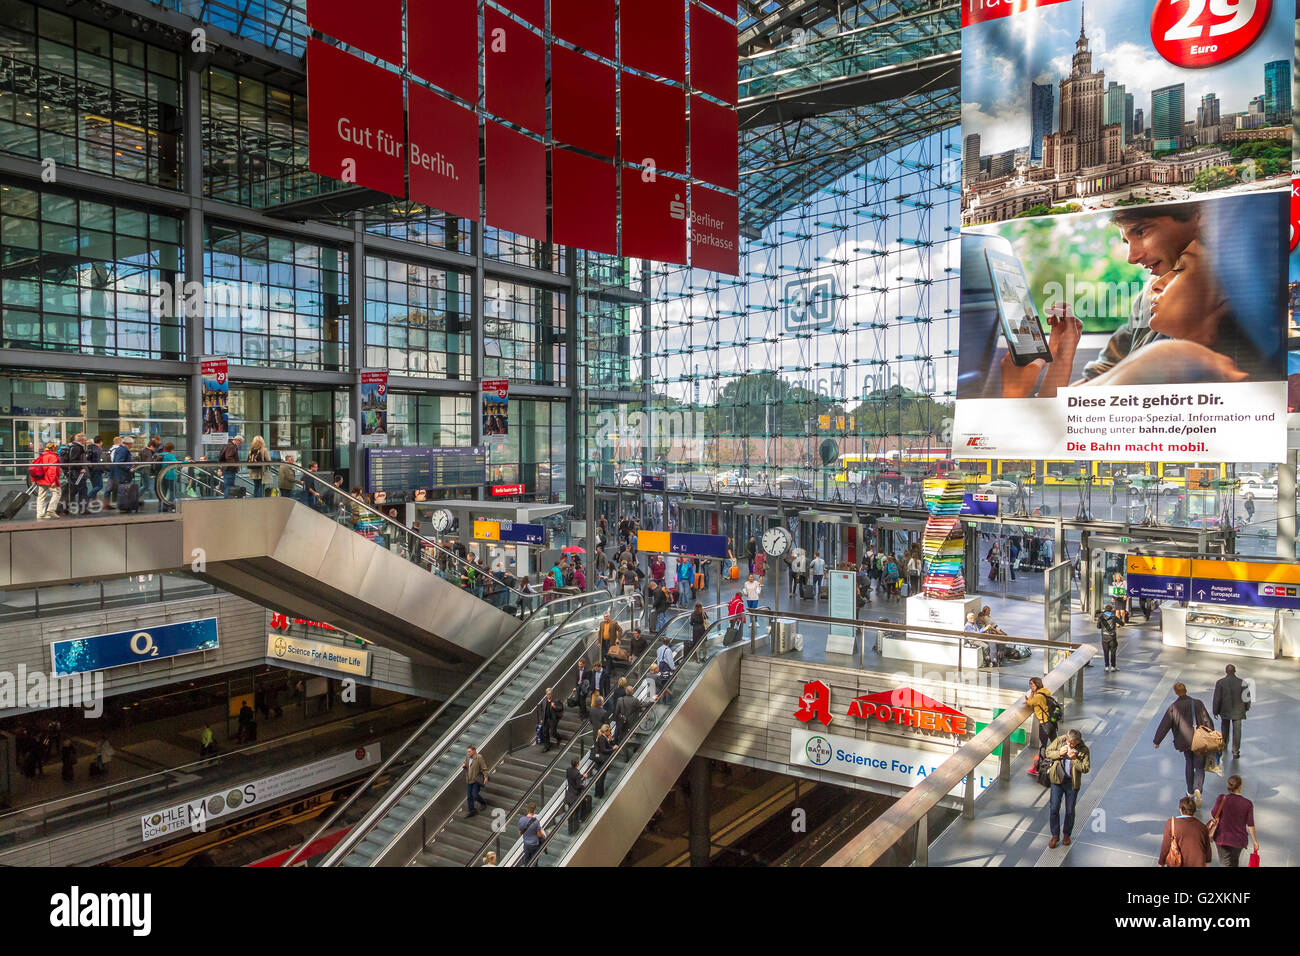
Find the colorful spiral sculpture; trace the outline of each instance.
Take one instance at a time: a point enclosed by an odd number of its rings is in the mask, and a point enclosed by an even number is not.
[[[964,534],[960,514],[963,497],[963,484],[939,477],[924,481],[924,499],[929,515],[924,532],[922,550],[925,563],[925,573],[922,588],[927,597],[939,599],[958,599],[965,597],[965,586],[962,568],[964,553]]]

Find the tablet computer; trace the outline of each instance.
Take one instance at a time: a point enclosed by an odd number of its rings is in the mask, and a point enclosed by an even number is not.
[[[1032,297],[1022,263],[1018,258],[991,250],[985,251],[1003,335],[1010,354],[1016,366],[1023,366],[1041,358],[1048,362],[1052,360],[1041,318]]]

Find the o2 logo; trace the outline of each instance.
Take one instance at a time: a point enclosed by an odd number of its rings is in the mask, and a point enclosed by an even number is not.
[[[1156,51],[1171,64],[1186,68],[1202,68],[1217,65],[1233,58],[1245,51],[1262,33],[1269,20],[1272,0],[1158,0],[1151,19],[1151,36]]]
[[[129,645],[132,652],[136,655],[142,657],[158,657],[159,650],[149,632],[137,632],[130,640]]]

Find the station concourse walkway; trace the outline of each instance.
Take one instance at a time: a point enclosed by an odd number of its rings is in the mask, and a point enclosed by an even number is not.
[[[1027,747],[1013,764],[1010,783],[999,781],[977,800],[974,821],[958,818],[930,844],[929,866],[1155,866],[1166,820],[1178,813],[1178,800],[1185,794],[1184,762],[1168,735],[1158,751],[1151,746],[1156,728],[1173,698],[1172,685],[1180,681],[1210,709],[1214,685],[1231,662],[1241,677],[1255,680],[1257,698],[1243,724],[1242,757],[1234,760],[1226,750],[1223,776],[1206,772],[1200,820],[1208,822],[1215,797],[1226,791],[1226,778],[1236,772],[1244,778],[1243,795],[1253,802],[1262,866],[1300,866],[1300,835],[1288,810],[1300,801],[1300,740],[1293,730],[1293,715],[1300,710],[1300,662],[1229,657],[1162,646],[1158,611],[1149,623],[1140,622],[1120,629],[1118,672],[1105,674],[1100,653],[1085,671],[1083,705],[1062,694],[1066,717],[1060,729],[1079,728],[1091,752],[1091,767],[1078,798],[1072,846],[1048,850],[1047,791],[1027,772],[1037,746]],[[827,626],[800,621],[803,650],[786,652],[781,658],[884,671],[903,677],[935,669],[935,665],[887,660],[872,650],[872,631],[862,656],[826,653]],[[994,619],[1008,635],[1041,638],[1044,628],[1042,603],[978,595],[992,610]],[[980,680],[1020,689],[1044,672],[1041,653],[1026,660],[980,670]],[[904,620],[904,599],[879,597],[858,612],[860,620]],[[1090,616],[1074,612],[1071,640],[1097,644],[1100,639]],[[827,615],[827,602],[793,601],[782,591],[781,609]]]

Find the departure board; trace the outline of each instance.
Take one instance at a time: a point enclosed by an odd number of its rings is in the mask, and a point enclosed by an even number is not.
[[[400,448],[386,447],[366,449],[366,477],[365,490],[371,494],[379,492],[390,493],[411,492],[423,489],[448,489],[484,486],[487,479],[487,456],[485,447],[412,447]]]

